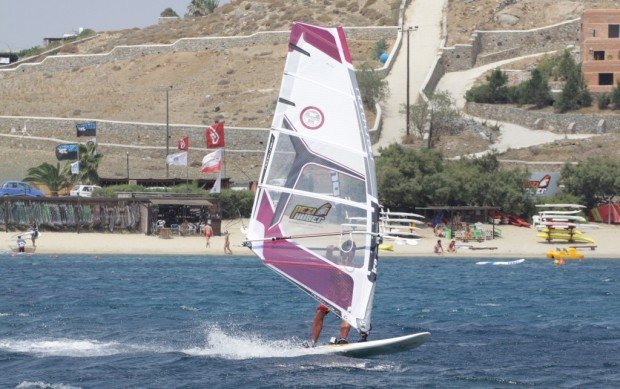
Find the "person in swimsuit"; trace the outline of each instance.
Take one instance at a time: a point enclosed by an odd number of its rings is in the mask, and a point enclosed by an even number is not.
[[[22,253],[25,252],[26,241],[22,238],[21,234],[20,236],[17,237],[17,240],[18,252]]]
[[[206,248],[209,248],[210,246],[210,238],[211,238],[213,234],[213,230],[211,226],[208,223],[204,225],[204,232],[206,240]]]

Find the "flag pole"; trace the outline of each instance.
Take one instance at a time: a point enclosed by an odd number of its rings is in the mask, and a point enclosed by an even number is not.
[[[80,193],[78,189],[78,200],[77,198],[78,209],[79,215],[77,215],[77,232],[79,235],[80,231],[80,227],[81,223],[80,221],[81,217],[81,204]],[[77,144],[77,156],[78,176],[78,187],[81,183],[81,175],[80,162],[79,141]]]
[[[186,190],[189,194],[189,183],[188,185],[189,179],[189,175],[188,171],[189,163],[189,146],[187,152],[186,170]]]

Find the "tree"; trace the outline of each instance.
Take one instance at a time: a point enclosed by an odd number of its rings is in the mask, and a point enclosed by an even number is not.
[[[43,163],[43,164],[28,169],[28,174],[23,180],[41,183],[47,186],[53,196],[57,196],[60,190],[64,189],[71,183],[69,177],[69,164],[66,164],[61,170],[59,162],[55,166],[48,163]]]
[[[221,191],[221,193],[212,195],[214,197],[220,199],[220,207],[222,211],[222,218],[228,219],[232,219],[240,217],[244,217],[245,218],[250,217],[254,199],[254,193],[248,190],[240,191],[226,189]]]
[[[480,103],[499,104],[506,103],[508,100],[508,88],[506,87],[507,77],[499,68],[495,68],[486,78],[487,83],[471,88],[466,92],[465,97],[467,101]]]
[[[457,122],[460,117],[460,113],[456,106],[455,101],[447,91],[438,91],[429,96],[430,105],[429,109],[430,111],[429,148],[432,148],[435,143],[440,140],[441,136],[447,134],[454,134],[458,132],[458,127]]]
[[[190,4],[188,5],[187,10],[186,16],[205,16],[214,12],[215,8],[219,7],[219,0],[191,0]]]
[[[576,62],[571,54],[569,50],[564,50],[563,54],[559,59],[555,72],[557,77],[566,80],[573,74],[576,66]]]
[[[387,83],[379,74],[375,72],[368,63],[364,63],[356,72],[356,76],[362,100],[366,107],[374,107],[375,103],[382,100],[389,95],[389,87]]]
[[[99,182],[98,167],[103,157],[103,155],[97,152],[97,143],[90,143],[88,144],[79,144],[79,160],[80,162],[79,166],[81,179],[89,184],[98,184]]]
[[[551,96],[550,89],[547,79],[543,77],[542,73],[538,69],[534,69],[531,73],[531,78],[523,83],[519,89],[517,100],[518,104],[533,104],[538,108],[542,108],[554,102]]]
[[[160,16],[163,17],[178,17],[178,14],[171,8],[169,7],[165,9],[165,10],[161,12]]]
[[[532,202],[526,195],[522,185],[529,174],[526,170],[513,169],[509,170],[501,167],[496,155],[489,155],[479,158],[444,161],[440,153],[429,149],[415,150],[395,144],[380,150],[381,156],[377,160],[377,174],[379,197],[382,205],[391,209],[409,211],[419,205],[464,205],[497,206],[509,213],[525,216],[533,207]]]
[[[440,172],[443,168],[442,156],[439,152],[427,149],[417,151],[395,143],[379,150],[381,155],[376,162],[378,188],[381,204],[387,208],[400,209],[412,209],[413,207],[430,203],[429,193],[425,184],[426,178]]]
[[[583,199],[587,207],[591,208],[601,204],[607,203],[616,196],[620,194],[620,162],[602,157],[588,159],[576,165],[566,164],[561,171],[561,180],[565,187],[566,191]]]
[[[589,106],[592,104],[592,98],[587,88],[587,85],[581,71],[581,65],[576,65],[569,75],[564,87],[559,97],[554,104],[555,109],[559,112],[562,113],[567,111]]]

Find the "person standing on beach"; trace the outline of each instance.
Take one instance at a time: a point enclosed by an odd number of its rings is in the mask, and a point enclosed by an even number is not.
[[[21,234],[20,236],[17,237],[17,240],[18,252],[22,253],[25,252],[26,241],[22,238]]]
[[[434,247],[434,252],[437,254],[444,255],[444,251],[442,245],[441,240],[437,240],[437,242]]]
[[[36,246],[35,242],[39,235],[38,227],[36,223],[34,223],[31,227],[31,239],[33,247],[36,248]]]
[[[208,223],[204,225],[204,232],[206,240],[206,248],[209,248],[210,246],[210,239],[213,234],[213,230],[209,223]]]
[[[233,254],[231,249],[230,248],[230,233],[226,230],[224,233],[225,242],[224,243],[224,250],[225,254]]]

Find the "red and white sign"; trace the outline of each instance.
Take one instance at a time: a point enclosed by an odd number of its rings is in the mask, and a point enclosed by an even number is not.
[[[184,136],[177,141],[178,147],[179,150],[188,151],[189,149],[189,140],[188,136]]]
[[[219,149],[205,156],[202,161],[202,167],[201,171],[204,173],[208,173],[219,172],[221,169],[222,151],[223,150]]]
[[[224,132],[224,122],[219,122],[209,126],[208,126],[205,132],[206,144],[207,149],[214,148],[218,148],[225,147]]]

